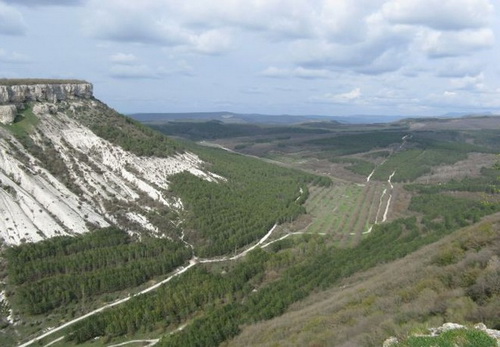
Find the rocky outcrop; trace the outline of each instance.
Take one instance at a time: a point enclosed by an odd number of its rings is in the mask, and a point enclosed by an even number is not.
[[[93,97],[93,87],[91,83],[84,82],[68,83],[59,83],[56,81],[51,81],[51,83],[30,83],[22,84],[23,82],[16,83],[9,79],[9,83],[2,84],[0,80],[0,105],[11,104],[20,104],[31,101],[48,102],[54,103],[59,101],[83,98],[84,99],[89,99]]]
[[[468,329],[466,326],[454,323],[444,323],[441,327],[435,328],[429,328],[430,334],[426,335],[415,335],[421,337],[436,337],[448,331],[458,329]],[[488,329],[483,323],[479,323],[474,326],[474,330],[475,329],[482,331],[497,341],[497,345],[500,345],[500,330]],[[382,347],[395,347],[399,346],[399,340],[395,337],[391,337],[384,341]]]
[[[17,113],[17,109],[15,105],[0,105],[0,123],[5,124],[9,124],[13,123]]]

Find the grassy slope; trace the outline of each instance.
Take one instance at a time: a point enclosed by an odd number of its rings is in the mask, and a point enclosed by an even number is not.
[[[350,277],[334,288],[314,294],[295,304],[283,315],[272,320],[245,327],[240,335],[226,345],[231,346],[253,345],[274,346],[287,345],[316,346],[380,346],[388,336],[404,336],[412,332],[427,333],[426,328],[440,325],[446,321],[465,322],[471,324],[483,321],[490,327],[499,327],[500,297],[500,264],[498,258],[500,250],[500,213],[484,218],[481,223],[465,228],[417,251],[404,258]]]

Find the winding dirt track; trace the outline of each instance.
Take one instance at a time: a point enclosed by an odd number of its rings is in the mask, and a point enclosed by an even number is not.
[[[66,328],[80,321],[103,311],[107,309],[129,301],[133,297],[148,293],[157,289],[162,285],[170,281],[174,278],[182,274],[198,263],[208,263],[228,261],[236,260],[245,256],[249,252],[258,247],[266,247],[261,245],[270,237],[277,226],[276,223],[256,244],[236,255],[232,257],[227,257],[208,259],[199,259],[195,256],[189,260],[189,265],[178,267],[170,276],[163,280],[133,295],[126,297],[105,305],[88,313],[63,324],[44,333],[18,346],[19,347],[23,347],[28,346],[42,339]],[[58,342],[59,340],[52,342]]]
[[[109,308],[119,305],[128,301],[133,297],[148,293],[157,289],[162,285],[168,282],[174,278],[182,274],[198,263],[212,263],[236,260],[243,257],[249,252],[258,247],[264,248],[275,242],[282,240],[292,235],[304,234],[306,232],[297,232],[289,233],[276,240],[271,241],[265,244],[264,243],[272,234],[278,225],[276,223],[256,244],[236,255],[231,257],[226,257],[207,259],[199,259],[194,255],[189,261],[189,265],[185,266],[181,266],[175,270],[169,277],[131,296],[126,297],[105,305],[88,313],[63,324],[44,333],[18,346],[19,347],[23,347],[28,346],[42,339],[66,328],[80,321],[103,311]],[[390,195],[384,213],[382,223],[386,220],[389,207],[392,195]],[[390,176],[388,180],[391,191],[393,187],[391,180],[395,173],[395,170]],[[368,183],[375,170],[375,168],[366,179]],[[229,152],[235,152],[219,145],[218,145],[217,146]],[[193,246],[184,241],[184,236],[183,234],[181,240],[193,249]],[[49,343],[49,345],[63,339],[61,337]],[[371,226],[368,231],[363,233],[364,234],[371,232],[373,226]],[[382,203],[382,198],[386,191],[385,189],[380,199]],[[132,340],[121,345],[134,342]],[[376,214],[378,219],[379,210]],[[403,137],[404,145],[406,139]],[[155,344],[151,341],[151,346]],[[378,224],[376,220],[374,224]],[[300,193],[302,194],[302,189]]]

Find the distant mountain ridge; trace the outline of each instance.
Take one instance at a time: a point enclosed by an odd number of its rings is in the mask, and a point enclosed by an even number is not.
[[[217,120],[226,123],[270,124],[278,125],[282,125],[286,124],[290,125],[314,122],[336,122],[346,124],[362,124],[389,123],[414,118],[421,119],[432,118],[434,117],[426,117],[395,115],[390,116],[384,115],[356,115],[338,116],[316,115],[286,115],[246,114],[224,111],[218,112],[198,112],[176,113],[135,113],[128,115],[141,122],[155,124],[171,121],[204,121]],[[494,116],[490,113],[480,114],[468,112],[460,113],[448,113],[434,118],[455,118],[485,116]]]
[[[326,121],[344,123],[369,123],[390,122],[402,119],[407,117],[401,116],[365,116],[361,115],[343,116],[304,115],[277,115],[255,114],[244,114],[222,111],[218,112],[204,112],[182,113],[140,113],[130,114],[129,116],[141,122],[148,123],[156,123],[168,121],[201,121],[218,120],[227,123],[242,123],[273,124],[277,125],[290,124],[298,124],[312,122],[324,122]]]

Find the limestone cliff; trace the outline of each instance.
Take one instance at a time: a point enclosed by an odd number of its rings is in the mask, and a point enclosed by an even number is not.
[[[74,99],[89,99],[93,97],[93,88],[92,84],[84,81],[70,80],[39,80],[35,79],[21,80],[4,80],[0,79],[0,105],[10,104],[14,104],[18,105],[29,101],[50,102],[55,102]]]
[[[0,79],[1,100],[9,103],[0,106],[0,118],[6,125],[0,127],[0,245],[15,245],[25,242],[35,242],[59,235],[73,235],[83,233],[98,227],[117,226],[133,234],[147,234],[160,237],[175,237],[177,219],[183,209],[182,201],[169,190],[169,178],[178,173],[187,172],[211,182],[219,182],[225,179],[206,170],[204,162],[194,154],[186,151],[173,152],[168,156],[156,157],[136,154],[124,149],[118,144],[97,135],[89,128],[89,123],[98,123],[104,128],[116,127],[118,132],[128,128],[127,136],[139,136],[142,130],[92,97],[92,85],[87,83],[2,85]],[[17,132],[23,132],[24,136],[16,136],[10,124],[18,114]],[[169,219],[154,218],[159,213],[166,214],[168,210]],[[24,111],[15,107],[28,101],[30,105],[24,105]]]

